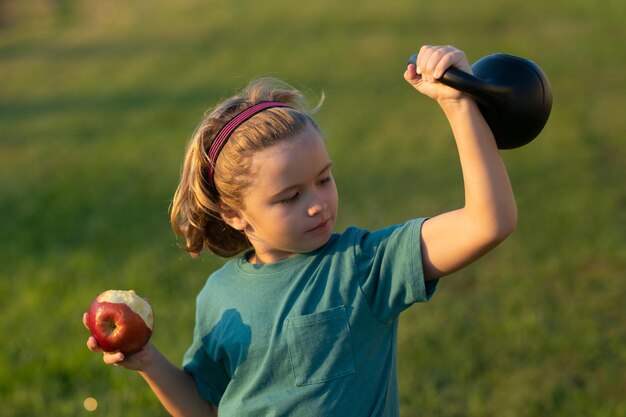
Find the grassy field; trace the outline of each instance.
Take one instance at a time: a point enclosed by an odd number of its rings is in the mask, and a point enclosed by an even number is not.
[[[625,69],[626,3],[614,0],[597,3],[582,0],[474,1],[419,2],[402,0],[346,2],[319,0],[312,2],[226,0],[131,1],[0,1],[0,416],[160,416],[166,414],[138,375],[105,365],[84,347],[87,335],[80,318],[97,292],[111,288],[132,288],[151,299],[158,317],[154,341],[173,362],[179,363],[192,335],[194,296],[221,260],[207,255],[194,261],[178,249],[166,213],[176,184],[184,144],[203,113],[212,104],[256,76],[275,75],[305,90],[313,103],[324,90],[327,100],[317,117],[327,137],[342,198],[338,230],[352,224],[374,228],[455,208],[462,203],[462,185],[453,141],[439,108],[406,85],[402,77],[407,57],[423,43],[458,45],[472,61],[496,51],[532,58],[547,72],[554,90],[553,114],[541,137],[526,147],[504,153],[518,201],[520,222],[516,234],[482,260],[443,281],[433,302],[410,309],[401,319],[400,372],[402,416],[597,416],[626,416],[626,175]],[[90,414],[82,404],[88,396],[98,400],[98,408]]]

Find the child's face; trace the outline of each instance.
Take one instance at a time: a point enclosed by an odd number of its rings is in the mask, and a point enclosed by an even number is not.
[[[245,191],[243,199],[243,209],[236,210],[241,223],[239,228],[244,230],[255,250],[254,256],[251,261],[259,263],[270,263],[290,257],[294,254],[310,252],[322,246],[329,240],[335,224],[338,206],[338,193],[331,171],[331,162],[324,143],[318,131],[312,127],[307,127],[293,137],[261,151],[255,153],[252,157],[250,173],[253,179],[251,186]]]

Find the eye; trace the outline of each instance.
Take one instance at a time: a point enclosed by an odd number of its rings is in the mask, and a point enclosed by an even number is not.
[[[284,199],[280,201],[280,203],[287,204],[291,204],[296,202],[300,197],[300,192],[297,192],[291,196]]]
[[[333,180],[332,175],[327,175],[329,176],[324,177],[319,181],[320,185],[324,185],[329,183]]]

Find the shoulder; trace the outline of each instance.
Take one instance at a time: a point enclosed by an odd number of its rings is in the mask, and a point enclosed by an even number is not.
[[[415,253],[420,251],[420,241],[421,227],[425,219],[419,218],[375,230],[371,230],[353,226],[349,227],[342,234],[335,234],[327,246],[326,255],[331,255],[331,259],[336,260],[340,258],[347,260],[359,269],[368,269],[372,264],[380,261],[382,256],[388,259],[406,256],[412,257]]]
[[[198,298],[201,299],[209,296],[214,297],[216,292],[222,291],[229,287],[232,283],[232,278],[240,273],[237,266],[241,257],[237,257],[229,260],[221,267],[210,274],[201,290],[198,294]]]
[[[342,236],[345,243],[349,242],[354,246],[366,250],[374,249],[389,242],[412,242],[419,238],[423,223],[428,219],[422,218],[416,218],[405,222],[396,224],[375,230],[370,230],[357,227],[351,227],[347,229]]]

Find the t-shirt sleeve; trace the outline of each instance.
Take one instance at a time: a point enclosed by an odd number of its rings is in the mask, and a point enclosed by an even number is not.
[[[421,247],[421,226],[426,219],[421,218],[412,220],[400,225],[393,226],[373,232],[365,230],[360,230],[355,235],[355,260],[362,290],[373,314],[382,322],[387,322],[395,318],[403,311],[416,302],[424,302],[430,300],[436,289],[438,280],[425,281],[422,262]]]
[[[198,296],[196,310],[196,319],[194,331],[194,338],[192,344],[187,351],[183,360],[183,370],[187,372],[193,377],[200,396],[214,405],[218,405],[227,386],[230,381],[230,379],[223,362],[213,356],[207,345],[207,333],[206,312],[202,311],[202,307],[207,305],[201,300],[202,293]]]

